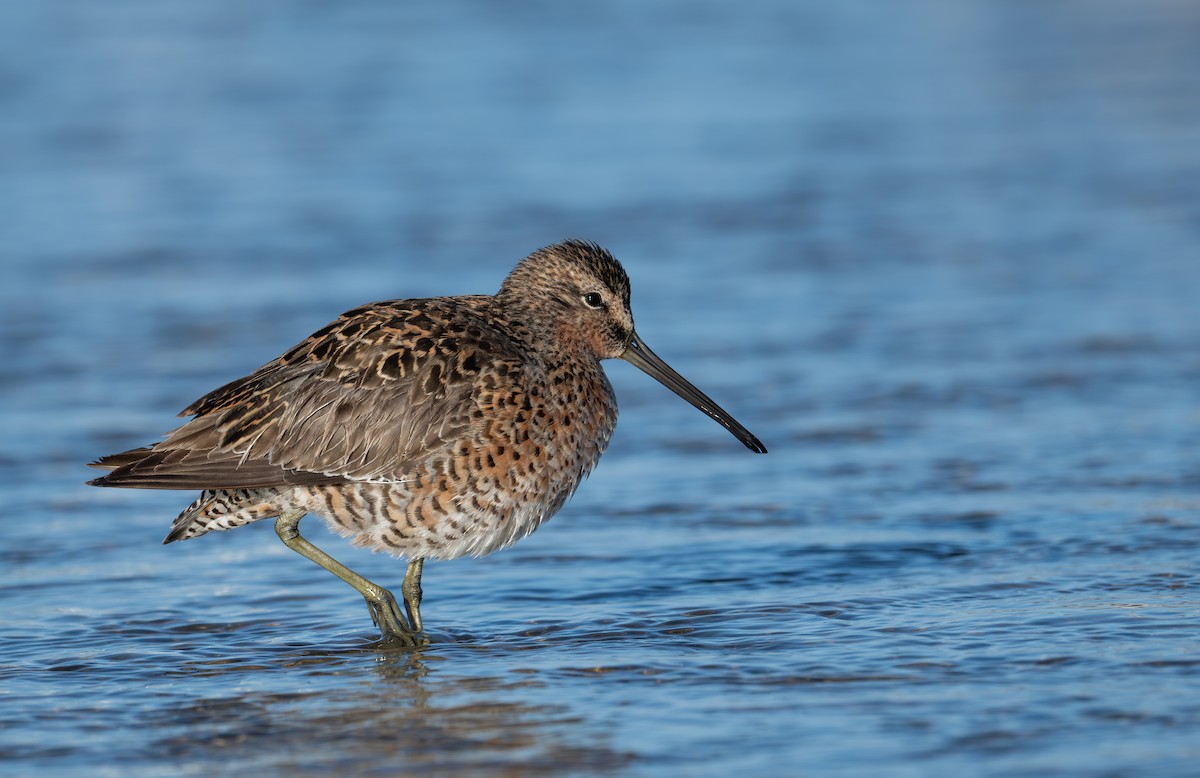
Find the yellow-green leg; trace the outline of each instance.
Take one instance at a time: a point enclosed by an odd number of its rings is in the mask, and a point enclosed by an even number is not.
[[[384,642],[411,647],[426,645],[428,641],[421,633],[421,622],[419,613],[421,560],[414,560],[409,566],[402,590],[409,619],[407,623],[392,593],[351,570],[318,548],[299,533],[298,524],[305,515],[305,511],[288,511],[278,517],[275,524],[276,531],[283,543],[291,549],[329,571],[359,592],[366,601],[374,622],[380,629]]]
[[[402,596],[404,601],[409,623],[417,633],[422,633],[423,627],[420,612],[420,606],[422,595],[421,580],[424,559],[414,559],[408,565],[402,586]]]

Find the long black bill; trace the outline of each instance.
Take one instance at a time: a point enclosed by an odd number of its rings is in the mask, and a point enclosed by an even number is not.
[[[712,400],[671,368],[642,342],[635,332],[621,357],[645,372],[727,429],[748,448],[757,453],[767,453],[765,446],[751,433]]]

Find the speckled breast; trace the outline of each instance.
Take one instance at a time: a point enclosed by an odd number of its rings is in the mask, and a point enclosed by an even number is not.
[[[552,365],[502,365],[480,376],[466,432],[410,468],[402,480],[296,487],[296,501],[359,545],[405,557],[451,559],[468,555],[481,556],[508,546],[535,530],[560,509],[604,452],[618,417],[615,395],[598,361],[562,361]]]

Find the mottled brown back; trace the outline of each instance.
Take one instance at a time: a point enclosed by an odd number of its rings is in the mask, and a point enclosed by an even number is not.
[[[265,366],[200,398],[181,413],[196,417],[153,446],[102,458],[95,465],[113,469],[97,485],[173,489],[220,489],[361,481],[384,482],[402,479],[415,463],[461,437],[470,421],[481,371],[517,374],[527,361],[517,343],[500,327],[490,309],[491,296],[473,296],[380,302],[351,310]]]

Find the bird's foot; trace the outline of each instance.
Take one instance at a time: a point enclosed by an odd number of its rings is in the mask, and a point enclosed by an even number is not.
[[[384,648],[419,648],[429,645],[429,640],[420,629],[411,627],[402,612],[395,598],[389,590],[382,589],[378,601],[366,596],[365,598],[374,622],[381,632],[381,640],[374,646]]]

